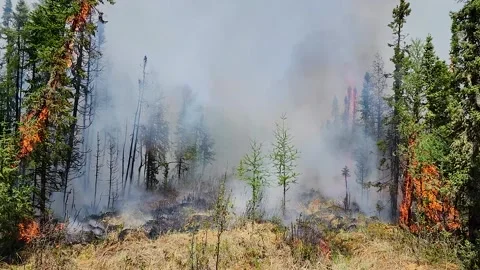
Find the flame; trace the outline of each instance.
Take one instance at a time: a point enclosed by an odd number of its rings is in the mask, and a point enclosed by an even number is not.
[[[424,213],[425,219],[425,228],[429,230],[438,229],[452,231],[460,228],[459,213],[447,198],[443,197],[440,193],[440,189],[444,186],[441,181],[441,176],[437,167],[433,164],[419,164],[415,157],[414,149],[416,145],[415,136],[410,136],[408,149],[409,155],[407,159],[403,189],[403,199],[400,208],[400,212],[399,223],[407,227],[414,233],[420,231],[420,226],[414,223],[412,209],[414,199],[416,203],[416,211]],[[419,169],[420,173],[416,178],[412,175],[410,170],[416,170]]]
[[[40,229],[39,225],[36,221],[32,220],[28,220],[23,222],[18,225],[19,239],[20,240],[28,244],[29,243],[34,239],[40,236]]]
[[[46,120],[53,111],[53,95],[57,89],[61,86],[61,79],[67,69],[72,67],[74,50],[75,34],[84,29],[93,7],[89,0],[81,0],[80,6],[80,10],[76,15],[69,17],[65,22],[70,25],[70,30],[74,35],[65,42],[63,52],[60,58],[63,61],[60,61],[51,68],[52,72],[46,88],[41,96],[43,104],[39,109],[34,109],[28,113],[26,117],[23,119],[21,127],[19,129],[21,136],[19,159],[25,158],[27,156],[33,151],[37,144],[43,140],[41,135],[46,128]]]
[[[33,151],[34,146],[41,141],[41,137],[40,133],[48,117],[49,113],[48,108],[44,107],[36,118],[33,112],[29,114],[24,118],[23,125],[22,124],[19,128],[20,133],[22,134],[20,154],[20,158],[24,157]]]

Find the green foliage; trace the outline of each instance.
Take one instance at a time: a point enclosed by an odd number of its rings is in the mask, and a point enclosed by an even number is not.
[[[274,132],[275,141],[273,144],[273,149],[270,155],[275,170],[275,174],[278,180],[278,185],[283,187],[282,211],[283,211],[284,216],[286,211],[286,193],[289,189],[291,184],[296,183],[296,180],[299,174],[296,170],[296,162],[299,157],[299,152],[292,143],[292,138],[287,127],[285,125],[286,117],[285,114],[282,118],[282,124],[276,123],[276,129]]]
[[[478,41],[480,37],[480,0],[470,0],[465,2],[461,9],[451,14],[452,20],[451,58],[453,73],[453,80],[452,99],[448,106],[452,122],[448,125],[451,132],[452,145],[449,156],[449,178],[453,187],[456,192],[455,199],[457,206],[462,213],[471,242],[476,242],[480,237],[480,216],[477,211],[480,207],[480,165],[480,75],[480,45]]]
[[[260,217],[259,209],[263,191],[264,187],[268,185],[267,177],[268,173],[264,163],[265,158],[262,153],[262,145],[254,140],[251,144],[251,153],[246,155],[242,158],[238,167],[237,168],[237,176],[242,180],[246,182],[250,187],[252,192],[251,197],[247,205],[247,216],[253,221]]]
[[[16,148],[13,139],[8,137],[2,136],[0,139],[0,255],[8,255],[15,250],[15,246],[18,238],[18,224],[25,219],[30,217],[32,213],[30,198],[31,200],[32,188],[21,181],[17,174],[17,163],[15,159]]]

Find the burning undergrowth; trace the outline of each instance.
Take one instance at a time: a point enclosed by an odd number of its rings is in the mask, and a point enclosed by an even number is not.
[[[119,240],[123,240],[131,233],[138,230],[143,231],[149,239],[154,239],[161,235],[171,231],[176,231],[181,232],[196,229],[205,221],[209,221],[210,217],[208,213],[209,203],[206,199],[188,193],[186,196],[180,199],[176,198],[168,198],[152,199],[138,205],[128,207],[127,210],[106,212],[96,215],[91,215],[81,220],[69,223],[66,230],[66,243],[70,244],[87,243],[107,238],[108,233],[117,232]]]

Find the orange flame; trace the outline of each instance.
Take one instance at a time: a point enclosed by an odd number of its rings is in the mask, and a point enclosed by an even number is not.
[[[400,208],[400,212],[399,223],[409,228],[413,232],[417,232],[421,229],[418,225],[414,223],[414,217],[412,213],[412,207],[414,199],[416,203],[416,211],[424,213],[425,217],[425,225],[426,229],[431,230],[438,229],[452,231],[460,228],[459,213],[451,204],[449,200],[440,194],[440,189],[444,186],[441,182],[441,176],[436,166],[432,164],[425,164],[419,165],[415,157],[414,149],[416,145],[415,136],[410,136],[408,149],[409,155],[407,159],[403,189],[403,199]],[[415,178],[411,173],[412,168],[414,170],[420,169],[420,174]]]
[[[74,49],[75,35],[77,33],[83,29],[87,23],[87,20],[92,10],[92,4],[87,0],[82,0],[80,6],[80,10],[78,14],[67,19],[67,24],[71,24],[70,30],[74,35],[70,39],[65,42],[64,47],[63,54],[60,61],[52,68],[52,73],[46,88],[42,96],[43,104],[39,109],[34,109],[27,114],[23,121],[22,125],[19,129],[21,136],[21,140],[20,144],[21,148],[18,158],[21,159],[29,155],[34,149],[38,143],[42,141],[41,135],[46,127],[46,120],[49,114],[53,112],[52,107],[53,102],[52,97],[56,90],[60,87],[62,75],[64,74],[66,70],[72,66]]]
[[[40,236],[40,229],[39,225],[36,221],[32,220],[30,220],[19,224],[18,227],[19,236],[19,240],[20,240],[28,244],[29,243],[34,239]]]

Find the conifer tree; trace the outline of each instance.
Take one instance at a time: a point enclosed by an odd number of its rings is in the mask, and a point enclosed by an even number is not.
[[[262,152],[262,145],[254,140],[251,144],[251,153],[247,154],[242,158],[238,167],[237,168],[237,176],[242,180],[246,182],[251,189],[251,198],[247,204],[247,217],[253,221],[260,217],[259,209],[263,194],[264,187],[268,184],[267,179],[268,172],[265,166],[265,158]]]
[[[274,134],[275,140],[273,144],[273,149],[270,157],[274,167],[276,176],[278,181],[278,185],[282,187],[283,193],[282,203],[281,206],[284,217],[286,213],[286,193],[290,188],[291,184],[295,184],[299,174],[296,170],[296,162],[299,157],[299,152],[293,144],[291,135],[288,129],[285,125],[286,119],[286,115],[281,116],[282,124],[276,123]]]
[[[388,45],[394,48],[394,55],[391,59],[395,67],[393,74],[393,95],[390,103],[393,110],[393,114],[390,121],[391,136],[389,153],[390,157],[391,179],[390,188],[391,217],[395,220],[398,218],[398,207],[397,207],[399,180],[400,182],[400,156],[399,149],[401,142],[399,127],[400,123],[400,111],[404,101],[402,100],[403,92],[402,84],[404,72],[403,64],[404,65],[406,49],[403,44],[405,35],[403,31],[406,22],[406,18],[411,14],[410,4],[405,0],[400,0],[399,4],[393,9],[393,21],[388,25],[392,30],[394,37],[394,43]]]
[[[469,237],[474,242],[480,238],[480,216],[477,211],[480,207],[480,201],[479,197],[480,191],[480,157],[480,53],[480,45],[478,41],[480,37],[480,0],[467,0],[458,12],[452,13],[451,59],[453,71],[453,100],[448,104],[452,119],[451,127],[453,140],[452,149],[449,157],[453,170],[449,176],[456,192],[456,199],[458,206],[463,214]],[[480,262],[477,261],[477,267]]]

